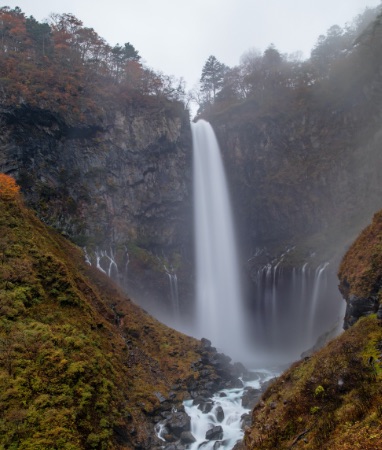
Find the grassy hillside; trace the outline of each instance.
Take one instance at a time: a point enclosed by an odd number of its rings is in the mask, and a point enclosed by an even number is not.
[[[245,439],[246,449],[263,449],[350,450],[361,448],[365,450],[373,450],[382,448],[382,329],[381,324],[373,315],[363,319],[312,357],[296,363],[270,386],[253,412],[253,428],[246,433]]]
[[[17,193],[8,196],[0,194],[0,448],[15,449],[147,448],[151,427],[148,418],[159,407],[158,392],[166,398],[171,388],[177,383],[177,399],[184,395],[186,378],[190,376],[190,364],[197,360],[198,342],[164,326],[133,304],[100,272],[84,263],[83,255],[78,249],[51,229],[43,225],[32,212],[24,207]]]

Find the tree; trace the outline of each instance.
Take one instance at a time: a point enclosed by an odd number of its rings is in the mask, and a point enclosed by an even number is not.
[[[132,61],[138,63],[141,57],[140,57],[138,52],[133,45],[128,42],[122,46],[118,44],[112,48],[111,53],[112,62],[117,78],[119,78],[124,66],[125,66]]]
[[[46,55],[47,47],[51,47],[51,28],[48,23],[40,23],[32,16],[26,19],[25,26],[26,24],[26,30],[29,36],[35,44],[37,50],[44,56]]]
[[[217,94],[220,90],[223,84],[224,76],[228,68],[223,63],[219,62],[215,56],[211,55],[207,60],[203,67],[200,81],[201,85],[201,90],[205,93],[207,102],[211,102],[211,100],[215,100]]]

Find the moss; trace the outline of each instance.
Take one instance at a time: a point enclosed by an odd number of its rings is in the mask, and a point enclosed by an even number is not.
[[[162,325],[131,302],[106,276],[84,262],[82,252],[55,232],[38,221],[34,215],[20,203],[0,201],[0,448],[19,449],[61,448],[66,449],[97,448],[119,448],[113,429],[117,427],[125,429],[133,447],[135,442],[147,439],[147,415],[152,415],[160,403],[153,393],[159,391],[166,395],[176,383],[181,385],[193,373],[190,369],[192,363],[198,360],[199,343]],[[116,326],[115,311],[118,311],[120,325]]]

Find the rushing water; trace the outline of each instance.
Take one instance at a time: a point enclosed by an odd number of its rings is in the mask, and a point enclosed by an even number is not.
[[[185,410],[191,418],[191,433],[197,441],[189,446],[189,450],[196,450],[201,449],[206,450],[218,448],[222,450],[231,450],[237,442],[243,438],[242,420],[242,416],[250,412],[250,410],[242,406],[242,397],[246,387],[251,387],[259,390],[263,383],[275,377],[278,373],[274,371],[263,370],[256,372],[257,376],[253,381],[243,382],[243,388],[224,390],[217,392],[211,399],[213,406],[210,412],[204,414],[197,405],[193,405],[193,401],[189,400],[185,402]],[[206,435],[207,431],[216,426],[221,426],[224,434],[220,440],[207,440]]]
[[[242,309],[242,297],[239,280],[238,269],[238,260],[236,252],[232,215],[224,169],[217,140],[210,124],[203,120],[199,120],[196,124],[192,124],[194,155],[194,200],[196,243],[196,310],[197,336],[206,337],[212,341],[214,345],[235,357],[238,350],[244,348],[244,323]]]

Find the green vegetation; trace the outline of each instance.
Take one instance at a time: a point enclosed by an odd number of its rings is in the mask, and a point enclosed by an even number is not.
[[[148,438],[147,415],[152,414],[159,405],[155,391],[167,395],[172,385],[176,383],[185,389],[184,382],[190,375],[190,365],[199,358],[195,352],[199,344],[194,340],[165,327],[134,305],[100,272],[84,263],[83,256],[79,250],[52,230],[42,225],[31,212],[25,208],[17,194],[17,198],[0,198],[0,448],[19,449],[81,449],[132,448]],[[183,395],[181,389],[178,394],[179,401]],[[120,430],[125,437],[121,443]]]

